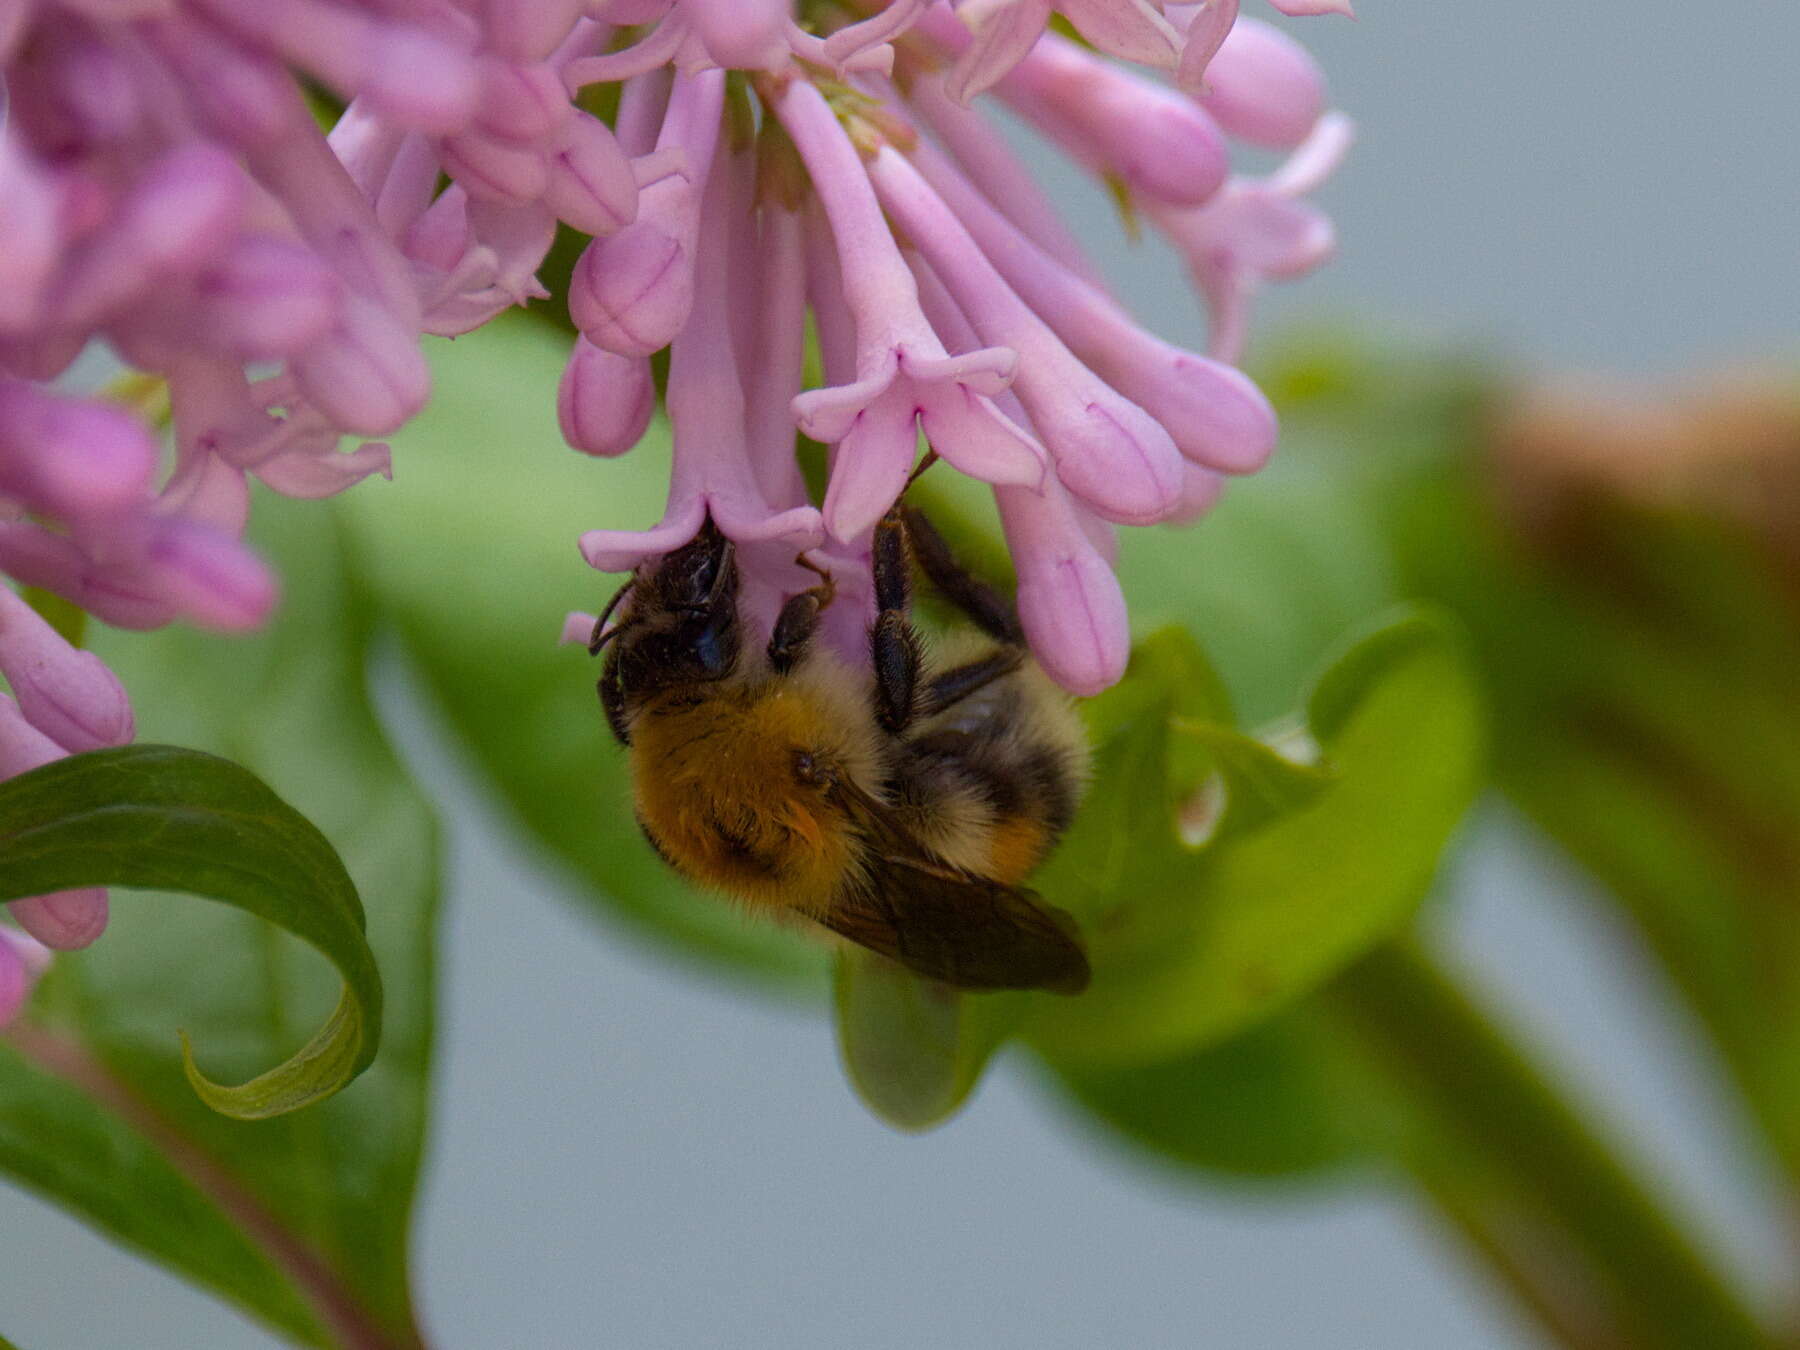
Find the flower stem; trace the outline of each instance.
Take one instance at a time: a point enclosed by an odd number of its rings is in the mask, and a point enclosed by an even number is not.
[[[1380,948],[1337,981],[1326,994],[1404,1106],[1399,1155],[1437,1210],[1520,1300],[1554,1342],[1575,1350],[1765,1350],[1776,1342],[1649,1190],[1444,969],[1418,946],[1408,940]]]

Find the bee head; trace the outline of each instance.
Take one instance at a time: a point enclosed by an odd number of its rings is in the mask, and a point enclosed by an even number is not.
[[[624,704],[632,707],[659,693],[688,684],[713,682],[724,678],[734,670],[742,643],[737,604],[740,581],[731,541],[723,536],[708,516],[698,536],[684,546],[639,567],[630,588],[628,608],[620,623],[605,639],[609,648],[603,685],[614,683]]]

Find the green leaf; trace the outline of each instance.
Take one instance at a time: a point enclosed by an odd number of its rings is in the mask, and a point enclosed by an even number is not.
[[[1095,971],[1093,986],[1078,999],[1035,1004],[1029,1033],[1051,1058],[1139,1063],[1181,1055],[1246,1028],[1302,995],[1399,926],[1426,894],[1449,838],[1477,790],[1482,754],[1482,713],[1462,644],[1442,618],[1412,611],[1351,646],[1320,681],[1311,707],[1324,725],[1310,728],[1332,777],[1312,794],[1289,795],[1291,809],[1251,832],[1216,838],[1209,847],[1186,849],[1172,826],[1169,798],[1169,721],[1151,709],[1100,746],[1095,789],[1068,841],[1046,870],[1039,889],[1084,919]]]
[[[1243,1176],[1270,1177],[1322,1171],[1347,1164],[1366,1153],[1370,1134],[1362,1110],[1368,1086],[1340,1052],[1340,1041],[1305,1002],[1220,1043],[1146,1065],[1058,1064],[1054,1072],[1071,1102],[1134,1145],[1179,1166]]]
[[[225,903],[301,937],[338,967],[345,985],[336,1010],[310,1041],[284,1063],[237,1087],[224,1087],[201,1075],[182,1036],[184,1067],[196,1091],[214,1110],[241,1120],[265,1119],[307,1106],[337,1091],[373,1061],[379,1041],[382,990],[374,958],[365,940],[363,908],[336,852],[315,827],[248,771],[229,761],[194,750],[152,745],[134,745],[74,755],[0,783],[0,902],[86,886],[120,886],[181,891]]]
[[[954,1115],[971,1093],[988,1061],[1016,1024],[1025,995],[1013,994],[966,995],[934,981],[922,979],[896,963],[870,952],[841,951],[836,965],[835,1002],[839,1045],[848,1077],[863,1102],[877,1116],[897,1128],[912,1131],[926,1130]]]
[[[529,320],[503,320],[433,351],[436,393],[429,408],[393,440],[405,491],[368,484],[337,504],[355,541],[359,585],[384,622],[392,623],[463,747],[540,850],[569,868],[594,910],[684,958],[780,987],[824,990],[826,954],[818,945],[687,886],[650,851],[635,825],[625,753],[607,731],[595,693],[597,666],[580,647],[559,647],[556,638],[567,610],[598,610],[625,578],[597,575],[582,562],[575,540],[587,528],[644,528],[660,516],[669,479],[667,424],[656,422],[643,444],[619,460],[596,461],[568,449],[558,433],[553,395],[570,339]]]
[[[87,951],[57,957],[21,1020],[0,1039],[0,1171],[293,1338],[311,1344],[416,1345],[408,1287],[407,1244],[425,1127],[432,1035],[438,849],[431,813],[379,730],[365,688],[371,617],[349,588],[329,508],[271,498],[258,500],[252,538],[279,568],[288,594],[270,630],[251,639],[204,635],[174,627],[147,635],[96,630],[93,644],[128,684],[145,738],[200,747],[244,765],[314,823],[336,848],[366,905],[367,938],[382,971],[385,999],[381,1055],[348,1089],[306,1110],[248,1124],[212,1112],[190,1089],[172,1030],[186,1028],[211,1074],[235,1081],[289,1055],[336,1006],[341,982],[310,946],[258,917],[177,894],[119,895],[107,934]],[[291,867],[314,865],[297,847]]]

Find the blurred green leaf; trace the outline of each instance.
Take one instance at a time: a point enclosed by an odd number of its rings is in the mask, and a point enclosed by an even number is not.
[[[1074,1104],[1142,1149],[1181,1166],[1247,1176],[1270,1177],[1322,1171],[1348,1163],[1366,1153],[1370,1136],[1361,1109],[1369,1086],[1309,1001],[1304,1001],[1220,1043],[1142,1066],[1059,1064],[1053,1071]]]
[[[359,580],[384,622],[393,623],[456,735],[522,827],[584,883],[581,893],[604,915],[620,917],[679,956],[776,984],[823,987],[827,955],[814,943],[686,886],[650,851],[635,825],[625,753],[606,729],[594,690],[598,667],[581,648],[556,645],[566,611],[599,609],[624,579],[598,576],[585,566],[575,546],[580,532],[596,527],[643,528],[659,519],[668,483],[667,427],[658,421],[642,444],[621,460],[598,463],[565,447],[557,428],[553,395],[570,339],[528,319],[514,318],[434,349],[436,393],[430,407],[393,441],[404,481],[390,491],[371,483],[338,503],[355,541]]]
[[[1594,498],[1582,501],[1554,535],[1531,536],[1494,501],[1474,442],[1465,438],[1440,445],[1440,466],[1413,479],[1396,515],[1396,549],[1415,586],[1463,615],[1496,701],[1496,768],[1505,791],[1623,903],[1720,1048],[1742,1092],[1792,1176],[1800,1177],[1800,799],[1800,618],[1794,581],[1776,554],[1725,522]]]
[[[861,950],[845,950],[837,958],[834,1000],[840,1049],[847,1075],[860,1098],[874,1114],[897,1128],[914,1131],[928,1129],[956,1113],[972,1091],[991,1056],[1015,1027],[1025,995],[1007,993],[972,996],[916,976],[895,962]]]
[[[271,629],[257,638],[222,638],[174,628],[147,635],[96,631],[94,645],[132,689],[143,736],[202,747],[246,765],[304,813],[335,846],[367,904],[367,935],[383,973],[386,995],[382,1054],[345,1092],[306,1110],[249,1125],[216,1116],[190,1091],[170,1029],[186,1028],[216,1071],[240,1078],[290,1053],[336,1004],[337,983],[313,950],[269,924],[221,906],[197,906],[187,896],[142,894],[117,902],[107,935],[87,951],[57,958],[23,1019],[0,1043],[0,1171],[83,1216],[117,1240],[229,1299],[285,1334],[316,1345],[346,1340],[346,1318],[371,1345],[415,1345],[405,1250],[424,1133],[432,1027],[438,847],[430,811],[383,738],[364,689],[371,618],[347,586],[329,513],[313,502],[259,501],[254,534],[285,576],[289,594]]]
[[[305,1046],[282,1064],[237,1087],[223,1087],[200,1074],[183,1035],[184,1068],[196,1092],[215,1110],[241,1120],[263,1119],[302,1108],[338,1091],[373,1060],[379,1042],[381,987],[357,892],[329,841],[250,772],[231,762],[199,751],[140,744],[65,757],[0,784],[0,902],[93,885],[176,890],[225,903],[301,937],[334,962],[346,981],[336,1011]]]
[[[1192,850],[1178,840],[1169,806],[1168,711],[1148,710],[1098,747],[1095,787],[1069,839],[1040,878],[1044,895],[1084,919],[1095,970],[1094,985],[1078,999],[1035,1004],[1029,1033],[1051,1058],[1140,1063],[1184,1054],[1244,1028],[1303,994],[1398,926],[1425,895],[1449,838],[1477,790],[1482,755],[1482,712],[1461,642],[1440,617],[1412,611],[1350,646],[1321,680],[1314,705],[1329,729],[1312,729],[1332,778],[1308,802],[1252,832]]]

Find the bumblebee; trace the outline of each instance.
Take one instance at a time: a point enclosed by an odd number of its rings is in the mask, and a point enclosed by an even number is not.
[[[1043,989],[1073,995],[1089,983],[1089,966],[1073,920],[1021,885],[1069,826],[1089,767],[1085,737],[1070,701],[1030,659],[1013,607],[959,564],[942,537],[917,509],[900,505],[875,527],[871,564],[877,614],[869,633],[871,669],[855,672],[814,637],[835,590],[830,573],[801,557],[819,583],[785,600],[765,648],[757,650],[740,618],[735,547],[708,520],[693,542],[639,566],[597,623],[589,651],[606,654],[598,692],[612,732],[630,752],[637,822],[655,851],[681,875],[765,913],[799,916],[946,985],[968,990]],[[909,614],[913,565],[974,627],[957,660],[931,661]]]

